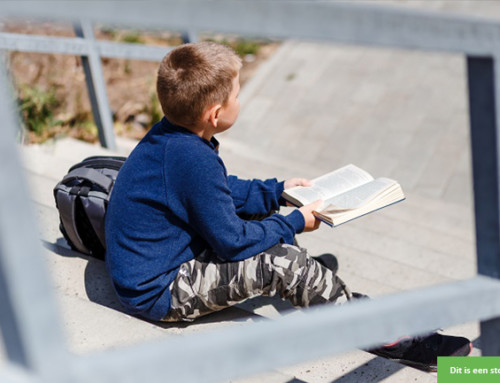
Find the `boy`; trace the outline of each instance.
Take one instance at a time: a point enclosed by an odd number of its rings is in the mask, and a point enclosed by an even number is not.
[[[278,294],[300,307],[352,298],[351,293],[334,272],[311,257],[305,250],[292,245],[296,233],[316,230],[320,223],[311,213],[322,201],[298,208],[288,215],[272,214],[284,202],[280,197],[284,189],[300,185],[309,186],[309,180],[295,178],[282,182],[275,180],[243,180],[227,175],[223,161],[218,155],[218,142],[213,136],[232,127],[241,107],[238,102],[240,59],[230,48],[214,43],[184,44],[170,52],[163,60],[158,71],[157,92],[165,117],[155,125],[134,150],[122,168],[114,187],[106,218],[107,266],[119,299],[129,313],[160,321],[191,321],[199,317],[230,306],[254,296]],[[371,351],[425,368],[433,368],[439,355],[467,355],[471,348],[468,339],[434,334],[421,338],[415,338]],[[241,215],[269,215],[260,221],[241,219]]]

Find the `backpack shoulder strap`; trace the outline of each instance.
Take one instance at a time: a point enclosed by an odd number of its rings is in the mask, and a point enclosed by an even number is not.
[[[60,216],[61,221],[70,240],[78,251],[89,254],[89,250],[84,246],[82,241],[78,233],[76,226],[75,211],[76,207],[75,200],[77,197],[77,195],[66,193],[55,193],[56,201]]]
[[[87,217],[90,224],[91,224],[93,231],[99,240],[102,246],[105,247],[105,230],[104,219],[106,211],[107,206],[108,196],[102,193],[94,192],[92,198],[80,196],[80,200],[83,206],[83,210]],[[96,193],[103,196],[95,197]]]

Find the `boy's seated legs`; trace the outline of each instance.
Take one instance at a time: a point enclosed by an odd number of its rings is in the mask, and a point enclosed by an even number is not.
[[[170,288],[172,299],[172,308],[168,315],[162,320],[166,321],[193,320],[198,317],[229,307],[246,299],[257,296],[273,296],[278,293],[282,298],[289,299],[295,307],[307,307],[319,303],[334,302],[340,297],[350,293],[343,282],[333,272],[316,261],[303,249],[292,245],[280,244],[251,258],[237,262],[220,261],[214,253],[207,251],[197,258],[182,265],[179,273]]]
[[[339,267],[338,260],[336,256],[330,253],[326,253],[318,255],[311,256],[323,266],[329,269],[335,273],[337,273]],[[266,214],[256,214],[250,215],[242,214],[238,214],[239,217],[246,220],[261,220],[279,212],[279,211],[272,210]],[[295,236],[293,243],[296,247],[300,247]]]
[[[270,249],[251,258],[237,262],[225,262],[218,259],[213,252],[205,252],[199,257],[182,265],[177,277],[171,285],[172,309],[162,320],[167,322],[190,321],[200,317],[224,309],[254,296],[273,296],[278,293],[282,298],[288,298],[295,307],[306,307],[316,304],[335,302],[340,298],[349,299],[368,298],[358,293],[352,294],[335,272],[323,266],[308,254],[304,249],[290,245],[276,245]],[[427,371],[437,371],[437,356],[467,356],[472,349],[469,339],[432,333],[424,336],[406,337],[390,344],[368,350],[372,353],[390,359]]]

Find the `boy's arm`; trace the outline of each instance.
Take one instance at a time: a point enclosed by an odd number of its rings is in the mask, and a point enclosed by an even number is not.
[[[310,186],[313,184],[308,179],[302,178],[291,178],[285,181],[279,182],[275,179],[269,179],[264,181],[255,179],[253,180],[242,180],[235,176],[228,176],[228,184],[238,214],[247,214],[251,215],[258,214],[266,214],[273,210],[278,210],[280,206],[285,206],[286,202],[281,196],[284,190],[297,186]]]
[[[192,163],[187,172],[185,168],[171,166],[165,172],[167,188],[166,193],[168,206],[176,216],[193,230],[193,235],[199,234],[221,258],[229,260],[242,260],[255,255],[279,243],[293,243],[294,235],[304,229],[305,222],[302,213],[296,210],[287,216],[276,214],[261,221],[246,221],[238,218],[233,198],[232,191],[228,186],[223,165],[215,157],[195,158],[187,152],[179,153],[182,158],[178,158],[178,163]]]
[[[275,179],[261,180],[256,179],[250,180],[242,180],[235,176],[228,176],[227,181],[236,210],[237,214],[260,215],[264,215],[273,210],[278,210],[280,205],[282,205],[281,195],[284,189],[284,182],[279,182]]]

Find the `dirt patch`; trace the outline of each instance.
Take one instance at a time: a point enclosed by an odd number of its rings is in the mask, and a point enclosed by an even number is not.
[[[81,58],[76,56],[17,52],[11,52],[9,56],[8,67],[13,79],[24,121],[27,127],[24,142],[42,142],[53,136],[68,135],[87,141],[94,142],[98,140],[97,129],[93,121]],[[117,134],[140,139],[161,116],[161,111],[155,93],[156,72],[159,63],[133,60],[103,58],[102,62],[108,97]],[[243,59],[243,65],[240,76],[242,85],[249,79],[260,64],[273,54],[279,45],[279,42],[262,40],[244,40],[236,36],[206,35],[201,38],[225,43],[233,47]],[[163,46],[174,46],[183,43],[180,34],[167,31],[144,31],[117,29],[97,26],[95,30],[96,38],[122,42],[149,44]],[[75,36],[71,25],[62,23],[58,24],[27,21],[5,22],[4,32],[69,37]]]

